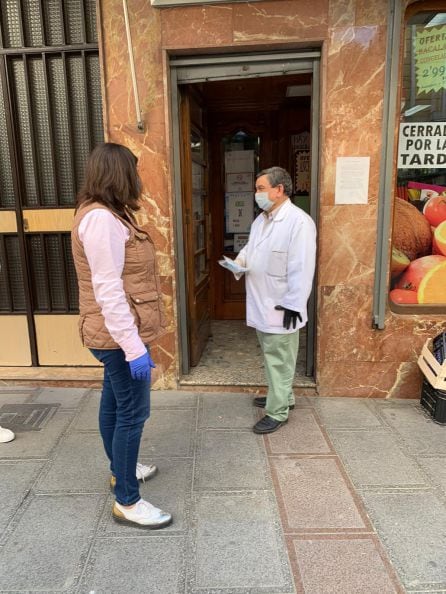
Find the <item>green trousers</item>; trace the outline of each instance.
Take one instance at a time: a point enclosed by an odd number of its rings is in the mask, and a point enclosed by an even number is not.
[[[278,421],[285,421],[288,417],[289,405],[294,404],[293,381],[295,373],[296,364],[299,344],[299,331],[287,334],[275,334],[265,333],[257,330],[257,335],[263,354],[268,386],[268,390],[265,411],[267,415]]]

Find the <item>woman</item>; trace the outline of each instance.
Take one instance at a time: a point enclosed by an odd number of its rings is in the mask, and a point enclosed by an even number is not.
[[[149,344],[163,332],[163,318],[160,288],[156,265],[154,245],[148,234],[136,225],[134,214],[140,207],[141,182],[137,172],[137,159],[127,147],[112,143],[106,143],[96,147],[92,152],[87,163],[84,184],[79,194],[72,235],[72,248],[79,286],[80,319],[79,325],[82,342],[104,366],[104,380],[99,412],[99,427],[112,474],[110,483],[116,498],[111,514],[116,521],[152,528],[161,528],[171,523],[172,515],[155,507],[140,497],[138,481],[150,478],[158,471],[155,465],[145,466],[136,462],[144,423],[149,416],[151,368],[155,367],[150,355]]]

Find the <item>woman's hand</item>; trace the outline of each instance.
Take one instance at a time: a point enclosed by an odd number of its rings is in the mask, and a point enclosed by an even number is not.
[[[156,366],[152,360],[149,353],[147,352],[141,356],[136,359],[129,362],[130,370],[132,379],[142,381],[150,381],[151,377],[151,368],[155,368]]]

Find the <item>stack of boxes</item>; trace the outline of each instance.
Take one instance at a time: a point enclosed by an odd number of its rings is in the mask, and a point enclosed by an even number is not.
[[[446,332],[444,332],[433,339],[428,339],[423,347],[421,354],[418,360],[418,364],[424,375],[421,397],[421,404],[429,413],[437,423],[446,425]]]

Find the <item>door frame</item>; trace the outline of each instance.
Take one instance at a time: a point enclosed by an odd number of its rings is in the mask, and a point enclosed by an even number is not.
[[[294,50],[275,52],[231,53],[214,55],[177,56],[169,55],[170,79],[170,106],[172,135],[173,194],[174,198],[177,284],[176,290],[179,337],[179,351],[180,373],[186,375],[190,372],[188,334],[187,289],[183,224],[183,210],[181,186],[180,123],[179,96],[178,85],[218,80],[226,80],[242,78],[265,77],[304,73],[312,73],[311,130],[311,172],[310,213],[317,227],[319,208],[319,159],[320,103],[320,62],[321,52],[318,48],[305,51]],[[316,318],[316,293],[314,284],[308,305],[308,314],[306,356],[306,376],[315,376]]]

